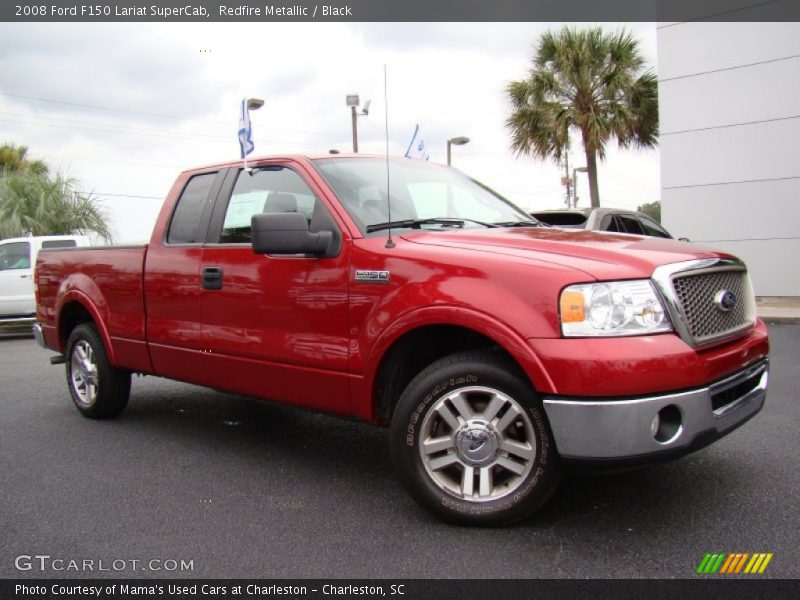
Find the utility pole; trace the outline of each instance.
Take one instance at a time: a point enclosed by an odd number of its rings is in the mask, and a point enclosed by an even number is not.
[[[569,208],[571,204],[572,197],[571,182],[569,166],[569,151],[570,147],[569,138],[569,132],[567,132],[567,142],[565,152],[565,174],[562,178],[562,182],[566,187],[566,207]]]

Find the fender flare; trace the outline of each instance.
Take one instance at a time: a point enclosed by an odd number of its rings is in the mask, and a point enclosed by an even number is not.
[[[523,337],[506,324],[489,314],[461,306],[437,305],[415,309],[402,314],[385,329],[373,345],[369,353],[370,358],[364,371],[365,384],[364,389],[369,391],[369,412],[372,413],[372,394],[378,369],[385,357],[388,350],[404,335],[418,328],[433,325],[445,325],[462,327],[476,332],[491,340],[506,351],[517,363],[529,379],[537,393],[552,393],[556,387],[540,359]]]
[[[56,318],[58,337],[59,340],[64,340],[64,346],[61,351],[66,351],[66,336],[63,330],[62,315],[63,309],[70,303],[76,302],[89,312],[103,341],[108,359],[112,365],[117,365],[115,353],[107,327],[107,321],[104,317],[103,312],[108,315],[107,306],[105,311],[97,307],[88,295],[82,291],[77,289],[71,289],[59,295],[59,300],[56,310]],[[99,293],[99,288],[95,293]]]

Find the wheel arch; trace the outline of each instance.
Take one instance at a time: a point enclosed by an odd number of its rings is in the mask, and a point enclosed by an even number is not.
[[[369,364],[366,377],[368,406],[354,412],[382,426],[389,423],[399,396],[408,384],[418,373],[443,356],[466,350],[493,349],[516,365],[536,391],[549,393],[553,388],[553,384],[543,365],[523,338],[506,325],[489,315],[461,307],[429,307],[406,314],[389,327],[375,345],[373,353],[374,358]]]
[[[57,313],[57,325],[58,339],[62,352],[66,351],[66,344],[72,331],[80,324],[89,323],[95,326],[103,342],[108,359],[112,365],[116,365],[116,359],[109,335],[103,317],[98,309],[85,294],[76,290],[72,290],[64,294]]]

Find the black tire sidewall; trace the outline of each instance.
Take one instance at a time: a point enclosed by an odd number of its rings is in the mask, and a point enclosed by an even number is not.
[[[102,418],[115,416],[125,408],[130,390],[130,374],[115,368],[108,359],[103,341],[95,327],[90,324],[81,324],[76,327],[69,336],[66,347],[66,374],[69,391],[74,404],[83,415],[90,418]],[[71,372],[71,361],[75,346],[78,342],[84,340],[91,346],[98,373],[98,391],[94,402],[90,405],[81,403],[73,382]]]
[[[408,386],[399,399],[391,424],[391,443],[392,457],[401,480],[415,499],[439,517],[448,521],[466,524],[505,525],[527,517],[548,499],[557,485],[560,469],[558,457],[550,428],[541,401],[517,366],[488,352],[471,352],[457,354],[438,361],[419,374]],[[459,388],[469,386],[484,386],[500,391],[517,401],[525,411],[536,436],[536,455],[530,472],[523,483],[513,493],[493,501],[483,502],[469,502],[440,489],[431,479],[424,466],[418,449],[420,429],[425,416],[441,397]]]

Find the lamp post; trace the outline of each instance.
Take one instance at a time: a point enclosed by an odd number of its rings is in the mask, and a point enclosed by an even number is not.
[[[577,206],[578,197],[577,192],[577,183],[576,172],[588,172],[588,168],[586,167],[573,168],[572,179],[573,202],[572,204],[573,208]]]
[[[346,105],[351,108],[352,130],[353,153],[358,153],[357,117],[362,115],[365,116],[369,114],[369,108],[371,101],[367,100],[362,110],[358,111],[360,99],[358,94],[348,94],[346,97]]]
[[[470,139],[464,136],[457,136],[447,140],[447,165],[450,166],[451,164],[451,145],[463,145],[469,143]]]

